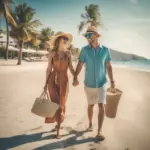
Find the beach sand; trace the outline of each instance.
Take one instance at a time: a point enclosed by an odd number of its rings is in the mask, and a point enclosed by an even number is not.
[[[44,119],[37,116],[31,113],[31,108],[35,98],[39,96],[42,91],[45,78],[46,62],[36,62],[26,63],[24,61],[22,66],[15,66],[16,61],[9,62],[5,62],[5,66],[0,65],[0,150],[4,150],[8,149],[15,150],[29,150],[33,149],[42,150],[51,150],[56,149],[74,150],[78,149],[87,150],[150,150],[150,129],[149,131],[150,121],[150,73],[146,72],[136,71],[128,69],[113,68],[116,85],[123,93],[120,101],[116,118],[112,119],[105,117],[103,128],[103,133],[106,137],[106,140],[101,142],[94,138],[96,134],[97,126],[97,118],[98,110],[96,105],[94,109],[94,116],[93,120],[94,130],[93,132],[84,132],[88,125],[87,112],[87,104],[85,95],[83,82],[84,78],[84,68],[79,77],[80,84],[77,88],[72,86],[72,77],[69,72],[70,86],[70,90],[67,102],[66,118],[64,123],[61,125],[65,128],[62,129],[63,138],[58,140],[54,138],[56,133],[51,131],[54,128],[55,124],[44,124]]]

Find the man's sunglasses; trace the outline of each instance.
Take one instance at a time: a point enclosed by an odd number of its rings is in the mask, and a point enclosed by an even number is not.
[[[85,36],[85,38],[91,38],[93,34],[94,33],[87,33],[83,36]]]

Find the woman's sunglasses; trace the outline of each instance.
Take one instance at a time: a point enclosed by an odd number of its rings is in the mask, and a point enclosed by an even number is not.
[[[66,37],[61,37],[66,41],[70,40]]]
[[[91,38],[93,34],[94,33],[87,33],[83,36],[86,38]]]

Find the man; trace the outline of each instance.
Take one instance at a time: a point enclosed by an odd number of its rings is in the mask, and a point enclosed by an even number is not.
[[[87,40],[88,41],[88,45],[82,48],[79,58],[79,61],[75,72],[73,84],[75,86],[79,85],[78,80],[78,76],[84,64],[85,64],[85,82],[84,80],[85,88],[85,92],[87,97],[88,105],[88,113],[89,125],[88,130],[92,132],[92,126],[93,110],[93,106],[97,103],[99,108],[98,119],[98,126],[97,137],[98,137],[102,140],[106,139],[102,133],[102,128],[104,117],[104,104],[106,104],[106,92],[105,85],[107,81],[106,76],[106,71],[107,71],[110,82],[111,87],[113,90],[115,86],[112,71],[112,67],[110,61],[111,59],[110,54],[108,48],[107,48],[103,46],[98,43],[98,39],[100,35],[97,31],[96,27],[92,26],[89,26],[84,36]]]

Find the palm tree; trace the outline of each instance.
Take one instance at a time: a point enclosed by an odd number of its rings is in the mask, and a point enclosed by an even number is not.
[[[51,28],[43,28],[41,31],[39,38],[41,42],[39,46],[41,49],[47,49],[47,43],[54,34],[54,31],[51,30]]]
[[[36,27],[42,24],[37,20],[32,21],[35,14],[35,9],[32,8],[25,3],[23,4],[21,4],[16,7],[14,12],[13,15],[14,18],[17,24],[15,27],[12,23],[11,26],[10,36],[11,36],[17,40],[19,49],[18,57],[18,61],[17,65],[21,65],[22,55],[22,48],[24,43],[37,38],[38,34],[40,34],[36,31],[35,27]]]
[[[85,26],[90,25],[98,27],[102,25],[101,22],[101,15],[99,11],[99,6],[97,5],[91,4],[87,6],[85,6],[85,13],[81,14],[81,16],[83,20],[84,21],[81,21],[78,27],[79,32],[81,32]]]
[[[16,24],[11,14],[10,4],[14,4],[13,0],[0,0],[0,17],[1,19],[3,15],[4,16],[6,23],[7,38],[6,50],[5,57],[6,61],[8,58],[8,52],[9,38],[9,22],[10,22],[15,25],[16,25]]]
[[[34,39],[33,37],[33,39],[25,43],[24,44],[24,48],[29,48],[38,50],[40,42],[41,41],[37,38]]]

